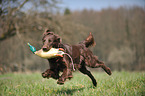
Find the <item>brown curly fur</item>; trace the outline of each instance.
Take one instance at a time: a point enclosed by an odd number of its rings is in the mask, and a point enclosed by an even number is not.
[[[42,49],[45,51],[47,51],[51,48],[63,48],[65,52],[69,54],[72,58],[75,66],[75,69],[77,69],[84,74],[88,75],[91,79],[93,83],[94,86],[97,86],[97,83],[95,79],[91,73],[91,72],[87,70],[86,66],[93,68],[97,68],[99,67],[103,68],[105,72],[109,75],[111,75],[111,71],[110,68],[105,65],[104,64],[103,62],[98,60],[97,56],[93,55],[93,53],[87,48],[96,44],[95,43],[95,42],[92,34],[90,32],[90,35],[83,41],[76,45],[72,45],[64,44],[62,43],[60,37],[49,30],[46,30],[43,34],[43,45]],[[42,73],[43,78],[47,78],[52,77],[50,78],[58,79],[57,83],[60,84],[65,84],[63,83],[67,80],[65,79],[71,79],[73,77],[72,74],[72,66],[70,58],[66,55],[63,56],[65,57],[60,57],[49,59],[48,58],[50,68],[46,70],[46,71]],[[59,74],[62,70],[62,74],[60,76]]]

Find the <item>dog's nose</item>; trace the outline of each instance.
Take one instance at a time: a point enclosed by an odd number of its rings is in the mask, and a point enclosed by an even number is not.
[[[47,47],[43,47],[43,51],[48,51]]]

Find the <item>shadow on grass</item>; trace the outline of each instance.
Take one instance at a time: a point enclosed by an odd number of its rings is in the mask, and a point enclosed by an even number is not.
[[[54,93],[59,94],[72,95],[73,95],[74,92],[78,92],[83,90],[84,88],[85,87],[81,88],[74,88],[70,89],[72,88],[66,89],[65,89],[58,90]]]
[[[93,89],[97,88],[92,86],[86,87],[79,87],[81,88],[74,86],[76,87],[70,88],[63,88],[56,91],[54,92],[57,94],[63,95],[61,94],[68,95],[72,95],[76,92],[80,92],[84,90],[84,89],[88,89],[89,91],[90,87],[92,89],[93,87]]]

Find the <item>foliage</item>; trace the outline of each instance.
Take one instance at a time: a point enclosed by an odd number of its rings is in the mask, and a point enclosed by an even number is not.
[[[22,73],[14,74],[10,74],[0,75],[0,95],[3,96],[15,95],[17,96],[21,95],[22,96],[31,95],[35,95],[60,96],[70,96],[68,95],[75,96],[97,96],[123,96],[144,96],[145,94],[145,73],[143,72],[137,73],[139,72],[128,72],[122,71],[124,72],[113,72],[113,75],[111,76],[107,76],[107,74],[98,72],[100,73],[93,72],[94,75],[98,82],[98,85],[95,89],[92,85],[92,83],[89,77],[82,75],[84,74],[78,73],[79,72],[74,73],[74,78],[69,81],[68,81],[63,85],[58,85],[56,84],[56,80],[50,79],[42,79],[40,73],[32,73],[26,74]]]
[[[128,68],[133,68],[131,67],[135,58],[134,59],[135,55],[135,52],[132,52],[134,51],[127,47],[122,47],[119,49],[113,49],[110,53],[108,57],[108,62],[114,64],[114,66],[111,66],[113,70],[114,69],[115,69],[120,71],[121,69],[128,70],[126,69],[132,70]]]

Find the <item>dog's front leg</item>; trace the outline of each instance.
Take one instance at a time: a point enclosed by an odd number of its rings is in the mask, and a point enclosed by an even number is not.
[[[62,62],[60,64],[61,67],[63,72],[61,76],[59,78],[57,82],[57,84],[61,84],[60,85],[64,84],[64,83],[68,77],[68,64],[69,64],[65,58],[63,58]]]
[[[67,68],[64,68],[63,71],[62,75],[60,76],[57,82],[57,84],[61,84],[60,85],[64,84],[65,80],[66,82],[67,74]]]
[[[59,72],[56,71],[52,69],[47,69],[46,71],[42,73],[42,77],[44,78],[48,78],[51,77],[55,79],[58,79],[59,77]]]

